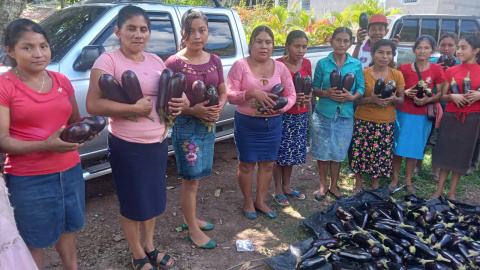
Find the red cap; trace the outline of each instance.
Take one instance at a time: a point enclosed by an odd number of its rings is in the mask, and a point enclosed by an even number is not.
[[[373,14],[375,15],[371,15],[368,22],[369,25],[375,23],[379,23],[388,24],[387,17],[385,15],[381,14]]]

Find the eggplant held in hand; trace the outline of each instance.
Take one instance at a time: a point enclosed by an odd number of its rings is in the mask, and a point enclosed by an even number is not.
[[[455,56],[449,57],[445,54],[441,54],[437,61],[437,64],[441,64],[443,63],[446,68],[451,67],[456,65],[456,60]]]
[[[468,93],[469,90],[471,90],[471,81],[469,77],[470,73],[470,71],[468,71],[467,75],[468,76],[464,78],[463,83],[463,92],[464,94]]]
[[[403,28],[404,24],[403,19],[398,19],[393,29],[392,36],[393,38],[397,38],[397,35],[401,35],[400,34]]]
[[[124,90],[117,80],[112,75],[108,74],[102,74],[99,78],[99,86],[104,96],[108,99],[119,103],[130,104],[128,100],[127,96]],[[129,116],[123,117],[131,121],[137,122],[136,118],[132,115],[133,116]]]
[[[204,82],[198,80],[193,83],[193,98],[192,103],[195,104],[201,103],[205,101],[206,101],[206,86]]]
[[[335,88],[336,86],[336,90],[341,91],[341,84],[342,78],[341,73],[339,69],[335,68],[330,74],[330,82],[331,88]]]
[[[127,70],[122,73],[122,79],[121,77],[123,89],[125,90],[125,91],[129,104],[134,104],[140,99],[144,97],[141,88],[139,81],[136,75],[133,71],[129,70]],[[156,121],[155,120],[152,116],[148,115],[147,118],[148,118],[152,121]]]
[[[450,85],[450,93],[453,94],[460,94],[460,92],[458,86],[458,85],[453,77],[452,76],[452,81]]]
[[[306,75],[303,79],[303,94],[306,95],[310,95],[312,90],[312,82],[313,84],[311,77],[308,75]],[[303,103],[303,108],[307,107],[306,106],[306,103]]]
[[[169,106],[166,102],[168,86],[170,80],[173,75],[173,71],[169,68],[165,68],[162,72],[160,76],[158,93],[156,107],[156,111],[159,116],[159,122],[163,124],[164,122],[165,124],[165,106]]]
[[[92,130],[90,126],[90,125],[87,124],[82,122],[76,122],[66,127],[63,131],[60,136],[60,139],[66,142],[75,143],[82,143],[88,140],[92,134]]]
[[[386,86],[385,82],[383,78],[380,78],[376,80],[374,88],[374,93],[375,95],[379,95],[384,91]]]
[[[83,123],[87,124],[91,127],[91,131],[92,135],[95,134],[97,134],[103,130],[106,125],[106,120],[103,116],[97,115],[88,115],[84,117],[75,122],[78,123]]]
[[[278,97],[284,96],[283,95],[285,89],[283,85],[284,84],[279,83],[275,85],[274,85],[269,92],[270,94],[274,94]],[[259,108],[263,106],[257,101],[256,101],[253,103],[248,104],[253,108]]]
[[[179,72],[174,74],[169,81],[166,95],[165,104],[165,115],[166,127],[164,133],[162,137],[161,142],[167,137],[169,129],[173,126],[176,118],[173,114],[168,105],[172,98],[181,98],[186,88],[186,79],[183,73]]]
[[[300,72],[296,72],[293,77],[292,79],[296,93],[302,93],[303,91],[303,83],[302,74],[301,76]],[[273,92],[271,91],[270,91],[271,93]]]
[[[396,85],[394,81],[392,80],[390,80],[385,87],[383,93],[382,91],[380,99],[381,98],[383,99],[388,98],[394,93],[396,89]]]
[[[368,26],[368,14],[366,12],[362,12],[359,17],[359,25],[362,29],[363,30],[367,30]]]
[[[355,80],[355,76],[354,74],[349,72],[343,77],[342,81],[341,90],[346,89],[349,93],[353,87]]]
[[[275,102],[275,106],[273,106],[273,109],[271,106],[267,106],[267,109],[271,109],[275,111],[284,108],[288,103],[288,99],[285,97],[279,97],[278,99],[274,100]],[[255,113],[255,115],[265,114],[266,110],[264,107],[259,107]]]
[[[209,107],[219,105],[219,97],[217,92],[215,86],[211,85],[209,85],[206,91],[205,96],[205,102],[206,100],[210,101],[204,106]],[[207,128],[209,133],[214,131],[215,123],[216,122],[205,121],[207,120],[202,119],[201,121]]]

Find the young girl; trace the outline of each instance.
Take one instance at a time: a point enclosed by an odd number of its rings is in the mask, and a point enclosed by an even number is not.
[[[445,83],[442,66],[428,62],[429,57],[436,50],[436,43],[432,36],[426,35],[422,35],[416,41],[413,48],[416,58],[415,62],[406,64],[399,66],[398,70],[402,72],[408,90],[404,91],[407,98],[404,99],[404,104],[396,107],[396,116],[394,138],[395,143],[394,148],[393,171],[392,181],[389,186],[391,193],[395,189],[398,183],[399,173],[403,157],[406,157],[406,166],[405,187],[409,193],[415,193],[415,189],[412,185],[412,178],[417,160],[423,160],[424,153],[424,149],[432,127],[432,121],[428,120],[426,104],[438,102],[442,93],[430,97],[424,96],[420,99],[416,97],[417,90],[413,89],[419,81],[417,70],[420,74],[421,79],[427,84],[429,89],[433,91],[433,88],[441,89]]]
[[[182,31],[181,50],[166,61],[166,66],[171,69],[174,73],[181,72],[186,75],[187,85],[186,94],[190,102],[190,107],[186,109],[177,118],[173,130],[172,136],[179,175],[183,177],[180,202],[184,216],[182,227],[189,230],[188,237],[196,246],[206,249],[214,248],[217,244],[202,231],[213,229],[213,224],[196,218],[196,197],[200,179],[211,174],[213,163],[215,132],[209,131],[207,127],[201,120],[205,120],[209,122],[215,122],[219,117],[222,110],[226,103],[226,95],[222,64],[218,56],[205,52],[203,49],[207,42],[209,33],[207,16],[197,9],[190,9],[182,16]],[[208,101],[194,104],[192,85],[197,80],[201,80],[207,85],[215,85],[219,96],[219,105],[206,107]],[[195,159],[190,158],[194,152]]]
[[[309,102],[312,94],[306,95],[302,93],[297,93],[296,105],[282,115],[283,125],[282,137],[277,159],[273,169],[273,176],[275,184],[275,189],[274,198],[277,203],[284,206],[289,205],[289,201],[285,195],[302,200],[306,198],[304,194],[290,187],[291,176],[294,165],[304,164],[306,160],[307,134],[309,122]],[[300,30],[294,30],[287,35],[285,46],[285,56],[276,60],[285,64],[289,70],[292,76],[299,71],[303,78],[308,75],[312,78],[312,70],[310,61],[303,57],[307,50],[308,38],[304,32]]]
[[[365,96],[358,102],[358,106],[355,112],[355,121],[352,142],[352,159],[351,166],[355,173],[356,182],[353,190],[355,194],[362,190],[362,174],[369,174],[372,178],[372,189],[377,189],[380,178],[389,177],[392,173],[393,143],[395,112],[394,106],[402,105],[404,101],[404,88],[405,84],[401,72],[388,67],[395,55],[396,47],[392,41],[386,40],[379,40],[372,49],[373,66],[364,70],[365,86]],[[396,92],[387,98],[383,99],[373,93],[376,80],[382,78],[386,82],[393,80],[396,85]]]
[[[343,196],[338,189],[337,182],[340,172],[341,162],[346,158],[352,137],[353,127],[353,117],[354,113],[353,106],[353,101],[357,100],[362,97],[365,91],[365,86],[363,69],[360,61],[350,56],[346,51],[352,46],[352,33],[350,29],[345,27],[338,27],[333,33],[330,42],[334,51],[317,63],[313,85],[315,90],[314,94],[319,98],[312,117],[312,123],[310,135],[311,139],[311,154],[317,161],[319,170],[320,188],[319,192],[315,196],[315,200],[323,200],[327,191],[337,199],[341,199]],[[347,73],[353,73],[355,76],[355,82],[351,90],[332,88],[330,84],[330,73],[335,69],[340,69],[341,73],[344,78]],[[327,190],[327,176],[329,166],[331,179],[329,187]]]
[[[455,199],[456,189],[462,174],[470,173],[478,169],[479,155],[480,150],[479,147],[480,136],[479,132],[480,124],[480,94],[477,90],[480,86],[480,66],[478,62],[480,58],[480,38],[475,36],[467,36],[459,41],[457,52],[458,59],[462,64],[450,68],[446,70],[445,75],[447,82],[451,83],[453,79],[457,82],[460,93],[464,93],[462,83],[464,79],[468,74],[471,81],[471,90],[464,94],[454,94],[450,92],[448,86],[443,88],[442,102],[448,102],[445,109],[438,132],[437,143],[433,153],[433,158],[432,165],[440,168],[440,172],[437,190],[432,196],[432,198],[437,198],[443,195],[443,187],[450,172],[452,172],[452,182],[451,187],[446,196],[449,199]],[[454,152],[454,158],[451,157]]]

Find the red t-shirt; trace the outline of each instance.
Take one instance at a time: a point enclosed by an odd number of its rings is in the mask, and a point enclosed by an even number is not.
[[[420,72],[422,79],[428,84],[428,88],[433,90],[435,85],[443,83],[445,80],[443,69],[440,65],[436,64],[430,63],[430,66],[427,70]],[[412,63],[399,65],[398,70],[402,72],[405,82],[405,89],[408,89],[416,85],[419,81],[418,76],[415,70],[412,70]],[[404,103],[400,106],[396,106],[396,109],[410,114],[421,115],[426,115],[426,104],[422,106],[418,107],[414,105],[414,100],[405,96]]]
[[[0,76],[0,105],[10,109],[10,124],[9,131],[12,138],[24,141],[42,141],[46,139],[68,122],[72,112],[72,108],[69,98],[74,96],[74,90],[69,80],[63,74],[50,71],[48,72],[53,82],[53,87],[49,92],[43,93],[39,93],[30,88],[10,72],[6,72]],[[5,163],[5,173],[20,176],[40,175],[61,172],[70,168],[80,162],[78,151],[63,153],[48,151],[19,155],[7,154],[7,159]]]
[[[445,73],[446,80],[451,83],[453,77],[457,83],[461,94],[463,91],[463,80],[467,75],[470,70],[471,89],[474,90],[478,89],[480,86],[480,66],[478,63],[472,64],[468,64],[462,63],[462,64],[448,68]],[[452,112],[461,112],[463,113],[480,112],[480,101],[475,102],[469,106],[458,108],[452,100],[446,104],[445,111]]]
[[[312,78],[312,69],[310,60],[303,58],[303,62],[302,67],[299,71],[302,76],[302,78],[308,75]],[[307,103],[305,107],[305,109],[302,105],[300,106],[294,105],[285,113],[294,114],[298,114],[306,112],[309,110],[309,104]],[[283,58],[284,57],[282,57],[275,59],[278,61],[284,63]],[[295,73],[296,72],[290,72],[292,76],[292,78]]]

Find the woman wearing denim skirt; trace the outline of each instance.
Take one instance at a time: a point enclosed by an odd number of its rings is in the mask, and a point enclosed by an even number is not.
[[[363,69],[360,61],[350,56],[347,51],[352,44],[352,33],[350,29],[345,27],[339,27],[333,32],[330,43],[334,51],[317,63],[313,83],[314,94],[319,98],[312,116],[310,131],[311,146],[310,151],[312,155],[317,161],[319,170],[320,188],[318,192],[315,196],[315,200],[323,200],[327,191],[337,199],[344,198],[337,186],[340,171],[341,163],[346,157],[352,136],[353,128],[353,101],[362,97],[365,91]],[[340,69],[343,79],[347,73],[352,73],[355,77],[355,81],[351,90],[332,88],[330,82],[330,73],[335,69]],[[330,184],[327,190],[327,175],[330,166]]]
[[[68,78],[61,73],[45,70],[51,59],[51,52],[47,35],[41,26],[34,22],[26,19],[19,19],[10,23],[5,30],[3,43],[7,53],[7,60],[13,68],[0,76],[0,152],[8,153],[4,170],[11,203],[14,208],[14,215],[18,230],[29,249],[37,267],[21,269],[42,269],[42,259],[43,249],[54,246],[62,259],[63,269],[77,269],[76,232],[82,230],[85,222],[85,189],[79,155],[77,149],[83,144],[63,142],[59,137],[66,125],[77,121],[80,117],[73,87]],[[8,259],[3,266],[0,260],[0,267],[9,265]]]
[[[227,95],[230,103],[236,106],[234,122],[234,137],[239,160],[238,181],[244,197],[243,214],[250,219],[256,219],[257,211],[264,214],[270,218],[277,218],[276,213],[266,204],[266,197],[271,180],[274,163],[277,157],[282,135],[282,113],[289,110],[296,103],[296,96],[291,75],[287,67],[282,63],[271,58],[274,46],[274,35],[270,28],[263,26],[258,26],[252,32],[249,44],[249,52],[250,56],[236,61],[228,74],[227,87],[228,91]],[[268,92],[279,83],[283,84],[284,88],[283,96],[288,100],[287,105],[282,109],[277,110],[267,109],[266,106],[274,106],[274,100],[277,96]],[[254,203],[252,194],[252,184],[254,168],[258,163],[257,178],[257,195]],[[258,114],[257,109],[252,107],[255,102],[266,109],[266,114]]]
[[[215,133],[215,128],[210,128],[218,119],[222,110],[226,103],[226,93],[222,66],[220,58],[203,50],[207,42],[209,33],[207,16],[197,9],[190,9],[182,16],[182,31],[181,50],[166,61],[166,66],[174,72],[181,72],[186,75],[187,87],[185,92],[190,102],[190,107],[185,110],[177,118],[173,129],[172,138],[177,163],[178,173],[182,178],[181,198],[180,199],[184,220],[182,227],[189,230],[188,239],[197,246],[204,249],[210,249],[216,246],[215,242],[202,231],[213,230],[213,224],[196,218],[196,197],[200,179],[211,174],[213,164]],[[212,85],[216,88],[219,98],[219,105],[208,106],[208,101],[194,103],[194,97],[193,87],[195,81],[201,81],[207,86]]]

